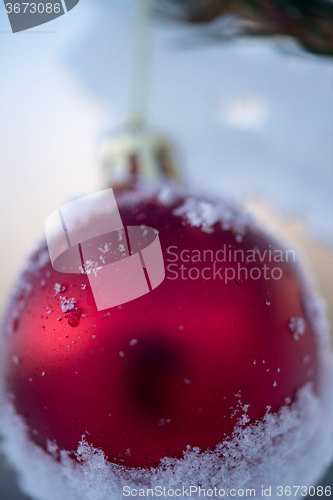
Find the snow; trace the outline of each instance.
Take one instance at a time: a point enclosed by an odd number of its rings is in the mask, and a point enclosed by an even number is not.
[[[218,222],[223,230],[232,230],[237,240],[240,242],[247,229],[255,227],[260,230],[255,224],[251,215],[229,200],[209,196],[198,189],[192,188],[185,188],[180,185],[171,182],[167,184],[152,183],[150,184],[141,184],[139,190],[125,191],[117,196],[117,202],[119,207],[125,206],[130,207],[142,203],[155,200],[162,205],[168,207],[176,206],[173,211],[173,215],[180,217],[191,226],[200,228],[203,232],[210,233],[214,231],[214,225]],[[167,190],[172,192],[172,197],[160,196]]]
[[[293,334],[293,338],[297,341],[299,338],[299,336],[304,334],[306,326],[307,326],[305,319],[301,317],[292,317],[290,320],[289,324],[289,328]]]
[[[186,447],[182,459],[164,458],[158,468],[128,468],[108,462],[100,449],[93,448],[89,443],[89,436],[83,436],[76,451],[78,463],[71,459],[67,450],[59,450],[55,441],[47,443],[48,453],[33,443],[29,438],[23,419],[16,414],[10,399],[3,402],[2,428],[4,437],[3,448],[10,462],[19,472],[19,480],[23,490],[37,500],[110,500],[120,500],[123,496],[123,487],[147,489],[161,486],[173,489],[200,485],[203,489],[214,488],[255,488],[259,495],[262,485],[266,488],[272,486],[272,498],[277,499],[276,486],[315,485],[327,468],[333,456],[333,421],[331,417],[333,409],[333,358],[322,353],[319,394],[315,394],[310,383],[298,391],[296,399],[291,405],[282,407],[277,414],[268,411],[263,419],[255,424],[245,427],[246,408],[231,438],[218,443],[215,449],[202,452],[197,448]],[[164,419],[159,425],[166,425],[170,419]],[[186,499],[186,494],[178,497]],[[193,493],[191,497],[196,498],[197,494]],[[299,490],[297,498],[301,498]]]
[[[213,227],[218,221],[223,230],[227,230],[232,229],[235,233],[237,241],[241,241],[243,235],[246,229],[248,228],[250,220],[249,216],[231,208],[225,202],[215,203],[189,197],[188,197],[182,205],[174,210],[173,214],[181,217],[192,226],[201,228],[205,232],[210,233],[214,231]]]

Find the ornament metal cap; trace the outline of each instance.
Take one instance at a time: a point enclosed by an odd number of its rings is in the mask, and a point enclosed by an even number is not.
[[[102,146],[102,172],[104,185],[115,189],[119,189],[131,187],[141,180],[154,182],[166,180],[181,181],[181,176],[179,170],[176,166],[173,157],[174,157],[170,143],[164,136],[146,127],[137,127],[139,128],[126,129],[105,140]]]

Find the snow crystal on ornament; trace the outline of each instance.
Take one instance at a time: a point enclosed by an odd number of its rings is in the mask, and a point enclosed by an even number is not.
[[[321,354],[320,365],[319,396],[315,395],[311,384],[306,385],[298,391],[295,401],[286,400],[286,405],[274,414],[269,409],[261,421],[245,427],[246,413],[242,416],[231,437],[218,444],[215,449],[202,452],[197,448],[185,447],[183,459],[163,458],[158,468],[128,468],[107,461],[102,450],[94,448],[89,444],[89,435],[82,437],[76,452],[77,462],[72,459],[69,451],[59,449],[55,441],[48,441],[48,453],[31,441],[23,419],[16,414],[10,400],[3,401],[2,427],[4,436],[3,449],[9,461],[19,472],[19,480],[23,490],[37,500],[95,500],[124,499],[123,487],[153,489],[158,486],[173,489],[200,485],[202,489],[215,488],[225,488],[227,495],[231,488],[254,488],[260,497],[261,487],[272,487],[272,492],[277,492],[277,486],[303,485],[308,486],[316,484],[330,463],[333,453],[333,421],[331,417],[333,409],[333,359]],[[187,498],[186,494],[177,497],[181,499]],[[193,493],[192,498],[198,497],[198,493]],[[277,498],[274,493],[271,498]],[[163,425],[168,423],[166,418]]]
[[[67,286],[66,284],[62,284],[56,283],[54,287],[55,292],[56,294],[65,292],[67,290]]]
[[[292,317],[290,320],[289,324],[289,328],[293,334],[293,337],[296,342],[299,338],[299,336],[304,334],[306,326],[306,321],[301,317]]]
[[[182,205],[173,210],[174,215],[182,217],[184,221],[194,227],[199,227],[203,232],[212,233],[214,230],[214,225],[218,222],[223,230],[232,230],[235,234],[236,241],[241,242],[247,228],[248,230],[251,220],[249,216],[250,215],[239,212],[235,209],[220,201],[217,202],[204,200],[196,197],[188,197]]]
[[[62,312],[66,313],[68,311],[73,309],[76,303],[76,299],[74,298],[69,298],[69,299],[66,297],[60,296],[61,306]]]
[[[204,201],[200,201],[193,198],[188,198],[182,205],[173,211],[173,214],[177,216],[183,216],[186,221],[191,225],[195,227],[201,227],[203,231],[208,233],[213,232],[213,225],[219,220],[219,216],[215,206],[212,204]]]

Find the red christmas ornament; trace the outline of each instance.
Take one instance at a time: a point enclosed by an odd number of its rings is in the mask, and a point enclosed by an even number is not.
[[[21,279],[8,311],[3,346],[3,371],[6,392],[10,394],[17,413],[23,417],[28,427],[31,440],[46,450],[52,441],[61,449],[70,451],[73,457],[84,434],[88,443],[104,452],[109,462],[131,467],[158,466],[165,457],[181,458],[187,446],[210,450],[233,435],[236,427],[254,425],[268,413],[274,414],[282,407],[292,403],[298,390],[309,382],[318,387],[318,350],[313,317],[307,308],[307,294],[292,251],[288,252],[227,204],[201,198],[167,188],[146,190],[140,188],[117,195],[117,203],[124,226],[145,225],[158,230],[166,269],[166,277],[162,284],[144,296],[120,306],[98,312],[86,274],[62,274],[52,268],[45,243],[34,253]],[[100,247],[101,257],[108,252],[108,236]]]

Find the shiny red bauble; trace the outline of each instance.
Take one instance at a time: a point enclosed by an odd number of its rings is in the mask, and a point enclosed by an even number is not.
[[[158,230],[166,269],[166,277],[160,286],[142,297],[114,308],[98,312],[86,274],[61,274],[52,268],[45,243],[34,253],[20,281],[8,311],[3,344],[3,371],[6,390],[11,396],[18,414],[24,417],[33,441],[45,449],[48,441],[56,441],[59,448],[75,452],[83,434],[94,447],[103,449],[109,461],[132,467],[158,465],[163,457],[181,457],[187,445],[198,447],[202,450],[212,449],[233,432],[236,424],[247,425],[291,402],[299,388],[309,381],[317,382],[317,350],[314,333],[304,299],[305,290],[292,251],[287,255],[283,247],[253,226],[244,222],[238,213],[223,205],[217,211],[215,202],[181,194],[162,195],[159,190],[141,194],[139,189],[133,195],[119,194],[118,205],[124,226],[145,225]]]

